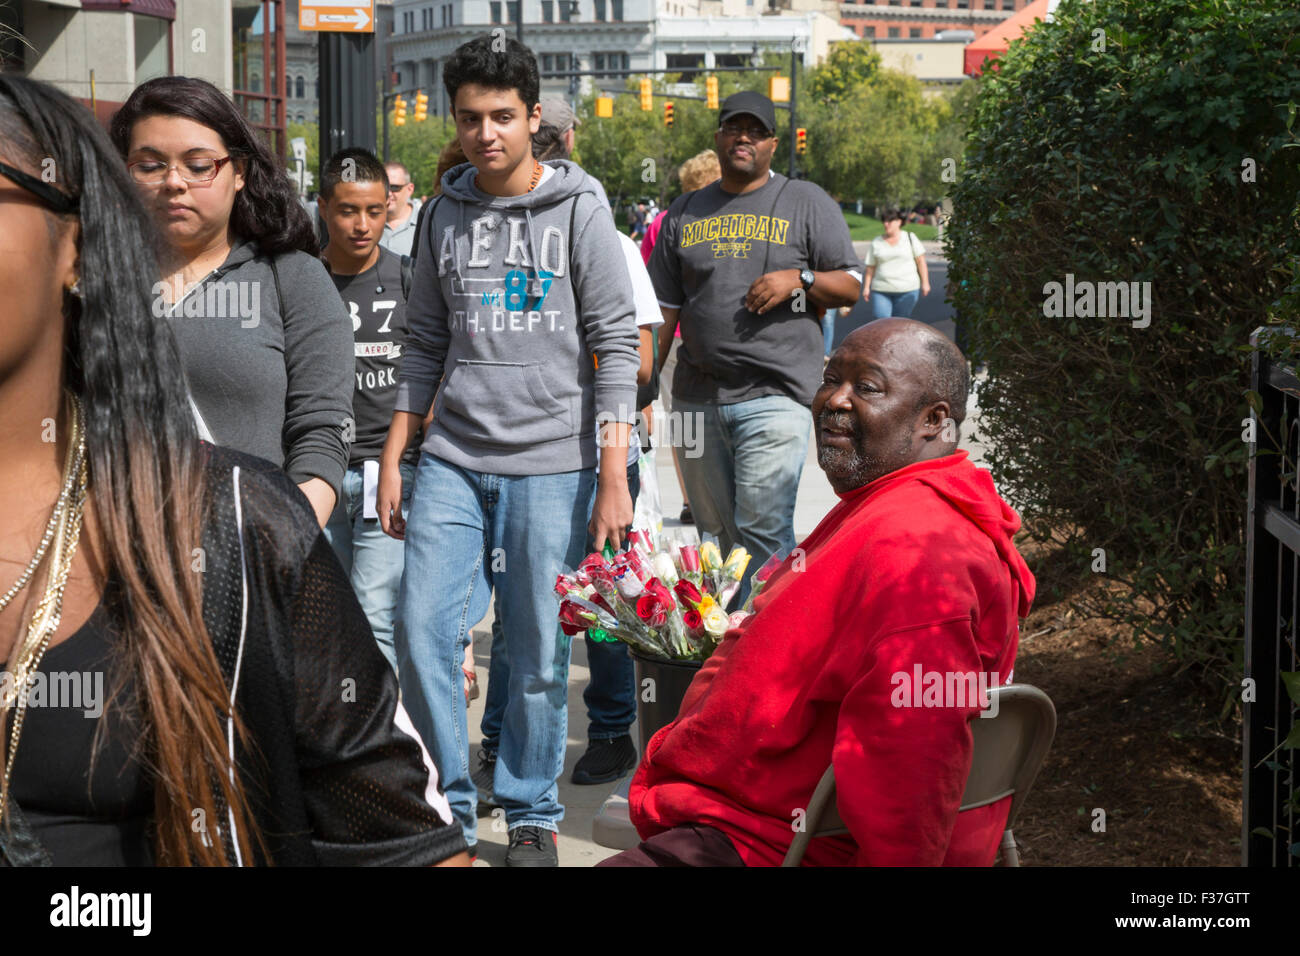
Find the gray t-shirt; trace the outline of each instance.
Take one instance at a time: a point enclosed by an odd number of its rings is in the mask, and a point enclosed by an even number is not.
[[[862,270],[839,206],[817,184],[773,174],[765,185],[741,196],[723,191],[719,182],[680,197],[669,207],[648,266],[661,306],[678,309],[682,339],[672,389],[674,400],[728,404],[780,393],[809,406],[822,374],[824,342],[818,312],[808,296],[803,313],[794,311],[795,298],[760,316],[745,309],[744,299],[753,281],[770,272],[807,268],[817,272],[846,270],[860,278]]]

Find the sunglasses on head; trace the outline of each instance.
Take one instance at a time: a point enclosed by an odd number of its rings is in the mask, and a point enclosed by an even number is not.
[[[41,200],[50,209],[58,213],[72,213],[77,211],[79,204],[77,197],[71,197],[57,190],[50,185],[23,171],[0,161],[0,173]]]

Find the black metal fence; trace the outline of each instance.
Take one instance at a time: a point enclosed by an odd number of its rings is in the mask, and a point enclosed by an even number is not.
[[[1274,362],[1259,350],[1259,332],[1250,339],[1255,347],[1250,388],[1255,394],[1254,438],[1249,465],[1245,647],[1243,801],[1243,863],[1248,866],[1300,867],[1300,791],[1297,787],[1298,749],[1283,746],[1297,727],[1298,706],[1286,686],[1300,668],[1297,639],[1300,634],[1300,418],[1300,380],[1293,369]]]

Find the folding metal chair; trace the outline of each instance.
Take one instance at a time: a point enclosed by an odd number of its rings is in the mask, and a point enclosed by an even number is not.
[[[1049,697],[1033,685],[1017,684],[990,689],[990,697],[996,697],[998,710],[995,717],[972,719],[973,760],[959,811],[971,810],[994,803],[1008,796],[1013,797],[999,851],[1003,866],[1018,867],[1020,862],[1012,829],[1020,807],[1031,788],[1053,739],[1056,725],[1055,709]],[[811,839],[850,834],[837,811],[833,767],[828,767],[817,786],[807,808],[803,831],[797,832],[782,864],[786,867],[799,867]]]

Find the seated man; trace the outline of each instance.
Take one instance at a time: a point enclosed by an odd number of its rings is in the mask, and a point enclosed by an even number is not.
[[[980,695],[963,688],[1010,683],[1018,639],[1018,620],[1028,614],[1035,581],[1011,542],[1020,520],[998,495],[987,472],[975,468],[956,446],[969,386],[966,363],[954,344],[921,322],[891,318],[870,323],[849,336],[831,358],[812,406],[819,462],[841,501],[768,580],[745,624],[731,632],[694,680],[675,721],[652,738],[629,790],[630,815],[644,843],[599,865],[776,865],[782,861],[820,776],[834,764],[839,811],[852,836],[812,840],[804,865],[990,865],[994,857],[1011,799],[958,815],[972,757],[971,719],[980,711]]]

